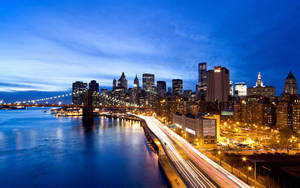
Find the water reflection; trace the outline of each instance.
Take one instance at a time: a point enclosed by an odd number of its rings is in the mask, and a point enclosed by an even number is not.
[[[95,118],[92,126],[84,126],[82,122],[81,118],[56,118],[49,114],[44,114],[37,110],[28,110],[26,111],[0,111],[0,183],[1,187],[32,187],[33,182],[35,187],[75,187],[160,187],[165,185],[165,180],[159,168],[156,156],[148,147],[140,122],[130,120],[114,119],[103,117]]]

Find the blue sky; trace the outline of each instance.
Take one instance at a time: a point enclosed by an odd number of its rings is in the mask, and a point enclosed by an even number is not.
[[[169,81],[174,78],[184,79],[184,88],[189,89],[194,89],[197,79],[197,64],[204,61],[208,63],[209,68],[218,65],[226,66],[231,72],[230,77],[234,82],[245,81],[250,87],[255,84],[257,73],[261,72],[265,84],[275,86],[278,94],[282,92],[285,78],[290,70],[300,80],[300,1],[255,1],[251,0],[235,1],[226,0],[222,1],[128,1],[64,0],[7,0],[0,3],[0,91],[21,91],[25,90],[60,91],[69,89],[73,81],[79,80],[88,81],[95,78],[102,87],[111,86],[113,78],[118,78],[124,70],[131,86],[136,73],[140,79],[143,72],[154,73],[157,80],[165,80]]]

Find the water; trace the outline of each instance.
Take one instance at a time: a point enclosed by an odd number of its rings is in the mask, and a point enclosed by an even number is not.
[[[96,119],[95,125],[88,129],[82,126],[81,119],[71,118],[56,118],[52,115],[41,112],[41,109],[0,111],[0,187],[78,187],[165,187],[166,181],[158,165],[157,157],[152,151],[147,144],[142,127],[139,122],[129,121],[125,121],[120,119],[100,118]]]

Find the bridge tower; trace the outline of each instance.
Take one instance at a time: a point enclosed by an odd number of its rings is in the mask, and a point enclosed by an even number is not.
[[[93,125],[94,116],[93,115],[93,91],[89,90],[87,90],[84,94],[84,99],[83,116],[82,118],[84,125]]]

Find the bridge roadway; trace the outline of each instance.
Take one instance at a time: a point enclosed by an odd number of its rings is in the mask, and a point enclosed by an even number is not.
[[[75,108],[81,108],[85,107],[85,105],[81,105],[67,104],[30,104],[26,103],[26,104],[19,103],[17,104],[9,103],[7,104],[0,104],[0,107],[58,107]],[[144,106],[135,106],[117,105],[97,105],[92,107],[97,108],[115,109],[147,109],[150,107]]]
[[[182,177],[188,187],[196,187],[194,188],[203,187],[227,187],[234,188],[249,187],[248,185],[230,173],[200,152],[185,140],[153,117],[147,116],[143,116],[139,115],[139,117],[145,121],[150,129],[158,138],[161,142],[168,155],[174,166],[178,172]]]

